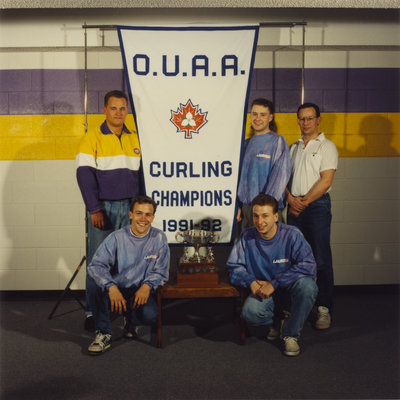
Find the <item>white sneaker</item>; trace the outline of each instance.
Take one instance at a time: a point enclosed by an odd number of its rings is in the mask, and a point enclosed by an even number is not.
[[[329,311],[329,309],[323,306],[319,306],[318,309],[317,319],[315,323],[315,328],[319,330],[324,330],[330,328],[331,322],[331,317]]]
[[[297,338],[291,337],[286,337],[282,340],[284,340],[284,354],[288,356],[295,356],[299,355],[300,351],[300,348],[297,341]]]
[[[89,354],[96,355],[100,354],[105,351],[111,347],[111,334],[104,334],[99,331],[96,331],[96,336],[93,342],[89,345],[88,350]]]

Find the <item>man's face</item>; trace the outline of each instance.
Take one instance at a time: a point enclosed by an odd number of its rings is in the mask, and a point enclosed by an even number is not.
[[[319,134],[318,127],[322,117],[316,117],[316,113],[315,108],[311,107],[309,108],[300,109],[298,117],[298,122],[302,135],[309,136],[315,136]]]
[[[106,106],[103,107],[103,110],[106,117],[107,124],[111,130],[116,129],[120,130],[122,128],[128,113],[128,106],[126,101],[124,98],[110,97]]]
[[[255,134],[260,134],[270,132],[269,125],[274,115],[270,113],[269,108],[261,105],[254,105],[251,110],[250,118],[251,120],[251,124]]]
[[[268,240],[272,238],[275,234],[277,229],[278,213],[274,214],[272,206],[268,205],[254,205],[253,208],[253,222],[255,227],[260,234],[262,238]]]
[[[145,236],[148,232],[154,219],[154,209],[152,204],[146,203],[135,203],[133,210],[129,212],[129,216],[131,220],[131,230],[134,235],[140,237]]]

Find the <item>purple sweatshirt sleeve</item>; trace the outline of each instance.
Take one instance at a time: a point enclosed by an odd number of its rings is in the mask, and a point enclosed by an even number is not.
[[[227,264],[227,268],[230,278],[231,283],[234,285],[240,286],[248,288],[253,281],[257,278],[249,272],[246,266],[246,259],[245,255],[243,235],[241,235],[234,245],[228,259]]]
[[[90,213],[94,213],[100,211],[102,207],[98,197],[98,187],[96,177],[96,168],[86,166],[78,167],[76,174],[79,187],[85,204],[87,209]]]

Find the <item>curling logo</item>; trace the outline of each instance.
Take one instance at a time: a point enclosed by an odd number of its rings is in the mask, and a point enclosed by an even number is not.
[[[184,139],[192,139],[192,134],[194,133],[198,134],[200,129],[208,122],[206,118],[208,112],[202,112],[198,105],[194,106],[190,100],[190,98],[184,106],[182,102],[176,111],[171,110],[171,117],[170,121],[174,124],[177,129],[177,132],[185,132]]]

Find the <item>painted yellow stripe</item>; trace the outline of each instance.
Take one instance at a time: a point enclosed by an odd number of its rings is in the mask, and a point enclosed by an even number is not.
[[[80,140],[85,133],[84,119],[84,115],[12,115],[8,116],[0,116],[0,160],[70,160],[75,159],[78,152]],[[104,115],[88,115],[88,127],[94,127],[99,126],[104,120]],[[136,129],[132,116],[128,116],[126,123],[129,129]]]
[[[0,160],[73,160],[78,152],[79,142],[84,133],[84,115],[8,115],[0,117]],[[400,113],[323,113],[320,128],[338,147],[340,157],[392,157],[400,155]],[[292,113],[275,114],[279,133],[284,136],[289,144],[295,142],[299,136],[296,114]],[[104,115],[88,115],[88,127],[98,126],[104,121]],[[134,128],[133,116],[129,116],[126,123],[129,129]],[[248,122],[248,133],[250,126]]]

